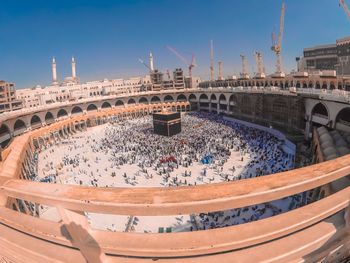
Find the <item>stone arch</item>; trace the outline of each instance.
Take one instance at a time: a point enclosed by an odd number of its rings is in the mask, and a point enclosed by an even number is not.
[[[91,119],[87,119],[86,122],[87,127],[92,127],[92,123]]]
[[[124,102],[121,100],[117,100],[115,104],[115,106],[119,107],[120,106],[124,106]]]
[[[83,112],[83,110],[78,106],[74,106],[71,111],[72,116],[74,114],[79,114]]]
[[[327,83],[325,82],[323,82],[322,87],[322,89],[327,89]]]
[[[320,102],[316,104],[313,108],[311,112],[312,115],[321,116],[319,117],[329,118],[329,112],[327,108],[323,103]]]
[[[310,81],[308,86],[309,88],[313,88],[313,83],[314,82]]]
[[[208,100],[208,96],[205,94],[201,94],[199,100],[205,100],[203,99]]]
[[[111,104],[109,102],[105,101],[105,103],[104,101],[101,107],[102,108],[111,108]]]
[[[177,101],[181,102],[186,101],[187,101],[187,99],[185,95],[183,94],[179,94],[177,97]]]
[[[94,104],[89,104],[87,108],[87,111],[93,111],[98,109],[96,105]]]
[[[301,86],[300,81],[297,81],[296,86],[296,88],[300,88]]]
[[[218,99],[217,98],[215,94],[212,94],[210,98],[211,101],[214,100]]]
[[[350,91],[350,85],[349,81],[346,81],[343,86],[343,90]]]
[[[129,99],[127,104],[134,104],[137,102],[132,98]]]
[[[344,125],[350,126],[350,107],[346,107],[342,109],[338,112],[338,113],[335,120],[337,124],[339,122]]]
[[[39,124],[41,125],[41,120],[39,116],[35,115],[33,115],[31,119],[30,123],[32,127]]]
[[[57,114],[57,118],[64,117],[64,116],[68,116],[68,114],[66,110],[64,109],[60,109]]]
[[[25,122],[23,120],[19,119],[18,118],[14,124],[14,131],[21,130],[21,129],[25,129],[26,127]]]
[[[139,99],[139,103],[142,104],[148,104],[148,101],[146,97],[142,97]]]
[[[332,82],[334,81],[330,82],[330,89],[333,90],[336,88],[334,82]]]
[[[166,95],[164,98],[164,102],[173,102],[174,100],[172,96],[170,95]]]
[[[47,112],[45,116],[45,120],[46,124],[50,124],[50,123],[54,122],[54,117],[52,113],[51,112]]]
[[[220,94],[219,98],[219,102],[224,101],[226,102],[226,98],[224,94]]]
[[[219,99],[219,107],[220,111],[224,111],[224,112],[228,110],[228,109],[226,98],[224,94],[220,94]]]
[[[11,133],[9,128],[6,124],[2,124],[0,127],[0,144],[2,148],[5,148],[9,143],[11,139]]]
[[[157,96],[153,96],[151,99],[151,103],[156,103],[161,102],[160,98]]]
[[[236,95],[234,94],[232,94],[229,98],[229,102],[230,104],[237,105],[238,104],[238,100]]]
[[[190,94],[189,97],[189,101],[195,101],[197,99],[195,94]]]
[[[319,81],[317,81],[315,87],[317,89],[321,89],[321,86]]]

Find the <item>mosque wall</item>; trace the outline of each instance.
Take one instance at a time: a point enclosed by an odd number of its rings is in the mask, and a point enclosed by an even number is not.
[[[275,128],[284,131],[293,133],[297,132],[304,133],[305,139],[310,139],[312,135],[312,128],[316,125],[322,125],[334,129],[350,131],[350,121],[347,117],[348,102],[334,100],[339,98],[344,100],[343,96],[322,98],[326,95],[303,94],[286,91],[252,91],[223,89],[192,89],[190,90],[171,90],[156,92],[147,92],[121,96],[103,96],[96,98],[85,99],[78,102],[59,103],[44,107],[34,108],[9,113],[0,117],[0,143],[3,149],[8,145],[12,138],[28,131],[48,125],[63,118],[70,118],[74,116],[83,115],[93,111],[99,112],[111,108],[123,108],[135,105],[178,102],[190,101],[191,109],[217,113]],[[314,109],[319,107],[320,102],[324,107],[325,114]]]

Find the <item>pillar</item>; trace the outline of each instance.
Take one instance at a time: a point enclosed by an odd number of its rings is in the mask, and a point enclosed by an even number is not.
[[[52,83],[53,85],[57,85],[58,84],[57,79],[57,73],[56,64],[55,57],[53,57],[52,62]]]
[[[72,73],[72,77],[75,81],[76,77],[76,64],[75,59],[73,56],[71,61]]]

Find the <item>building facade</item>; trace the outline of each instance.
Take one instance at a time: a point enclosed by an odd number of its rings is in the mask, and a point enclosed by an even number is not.
[[[151,80],[149,75],[142,77],[135,77],[127,79],[114,79],[110,80],[106,79],[99,81],[92,81],[84,83],[63,83],[60,85],[53,85],[44,87],[38,86],[31,88],[22,89],[16,90],[16,95],[17,99],[22,101],[24,107],[29,108],[46,105],[58,102],[71,101],[99,96],[105,96],[132,93],[144,91],[150,89],[151,84]]]
[[[299,60],[298,58],[298,67],[299,71],[315,72],[321,70],[336,70],[338,75],[350,75],[350,37],[345,37],[347,38],[338,39],[335,44],[321,45],[308,48],[305,48],[303,52],[303,57]]]
[[[0,113],[6,112],[7,111],[11,111],[18,110],[22,108],[22,102],[16,98],[15,93],[14,87],[14,83],[10,83],[5,81],[0,81]]]

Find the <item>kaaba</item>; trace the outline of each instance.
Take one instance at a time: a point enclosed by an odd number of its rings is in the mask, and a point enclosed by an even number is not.
[[[154,133],[160,135],[167,136],[169,137],[177,134],[181,132],[181,113],[179,112],[162,112],[158,113],[154,113],[153,115],[153,119]]]

